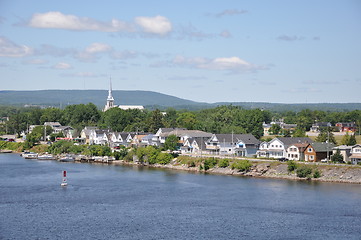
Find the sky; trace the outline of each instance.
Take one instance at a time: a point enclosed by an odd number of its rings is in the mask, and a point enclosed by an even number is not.
[[[361,0],[294,0],[250,1],[238,0],[158,1],[134,0],[130,1],[108,0],[101,1],[77,0],[48,1],[34,0],[0,0],[0,90],[88,89],[108,89],[111,78],[113,90],[142,90],[158,92],[190,100],[209,103],[220,102],[324,103],[334,103],[361,102]]]

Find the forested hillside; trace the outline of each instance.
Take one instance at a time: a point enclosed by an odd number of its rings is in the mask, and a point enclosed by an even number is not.
[[[230,105],[239,106],[246,109],[256,109],[256,108],[269,110],[277,112],[290,111],[300,111],[305,109],[329,111],[349,111],[361,109],[361,103],[320,103],[298,104],[271,103],[263,102],[222,102],[212,103],[196,102],[160,93],[149,91],[129,91],[113,90],[113,95],[115,100],[115,104],[120,105],[142,105],[151,110],[158,109],[164,109],[171,107],[176,109],[197,110],[212,108],[223,105]],[[26,105],[49,106],[64,108],[68,105],[93,103],[101,110],[105,104],[108,93],[107,90],[38,90],[36,91],[0,91],[0,105],[22,106]]]

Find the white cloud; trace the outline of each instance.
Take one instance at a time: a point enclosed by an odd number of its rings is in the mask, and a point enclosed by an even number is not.
[[[70,65],[70,64],[62,62],[59,63],[53,66],[54,69],[69,69],[73,67]]]
[[[48,28],[63,29],[81,31],[95,31],[110,32],[127,31],[131,31],[131,27],[128,23],[114,19],[109,22],[103,22],[95,20],[90,18],[84,17],[80,17],[73,15],[66,15],[60,12],[48,12],[46,13],[37,13],[33,15],[28,24],[29,26],[37,28]]]
[[[281,35],[277,37],[278,40],[291,42],[296,41],[304,40],[305,38],[301,36],[295,36],[297,35],[292,36],[288,35]]]
[[[225,30],[223,31],[218,35],[224,38],[228,38],[232,37],[231,33],[229,31]]]
[[[85,49],[85,53],[86,52],[90,54],[105,52],[110,51],[112,49],[109,45],[101,43],[94,43],[92,44]]]
[[[182,66],[186,66],[195,68],[199,69],[220,70],[226,70],[231,72],[238,73],[266,69],[266,67],[251,64],[243,60],[238,57],[218,58],[211,59],[199,57],[193,58],[186,58],[182,56],[178,56],[173,59],[173,64]]]
[[[99,54],[111,52],[112,51],[112,47],[106,44],[100,43],[93,43],[87,47],[82,51],[79,52],[74,56],[80,60],[89,62],[94,61]]]
[[[8,39],[4,37],[0,37],[0,56],[3,57],[23,57],[31,54],[33,51],[30,47],[23,45],[18,45]]]
[[[159,16],[151,17],[139,17],[135,18],[135,22],[142,28],[144,32],[156,34],[164,35],[168,33],[172,30],[172,25],[170,21],[165,17],[161,16],[157,15]]]
[[[30,59],[22,62],[25,64],[29,64],[36,65],[46,64],[47,62],[46,60],[40,59]]]
[[[170,21],[164,16],[147,17],[136,17],[134,22],[127,22],[116,19],[112,19],[112,20],[108,22],[104,22],[94,19],[86,17],[80,17],[73,15],[67,15],[60,12],[51,11],[53,12],[37,13],[32,16],[27,25],[31,27],[38,28],[61,29],[71,30],[78,31],[90,31],[113,32],[137,32],[136,25],[138,25],[143,32],[155,34],[164,35],[168,33],[172,30],[172,25]]]
[[[78,72],[76,73],[72,73],[68,74],[70,73],[65,74],[65,73],[60,75],[60,76],[65,77],[75,77],[79,78],[77,77],[86,78],[93,78],[104,77],[107,75],[101,74],[96,74],[92,72]]]
[[[214,15],[217,17],[230,16],[244,14],[249,12],[245,10],[229,9],[227,9],[223,11]]]

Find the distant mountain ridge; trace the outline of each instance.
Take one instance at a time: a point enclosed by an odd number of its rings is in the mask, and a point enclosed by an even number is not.
[[[361,110],[361,103],[319,103],[297,104],[268,103],[266,102],[229,102],[207,103],[197,102],[176,97],[152,91],[136,91],[112,90],[116,105],[142,105],[149,109],[159,108],[162,109],[170,107],[177,109],[182,109],[195,110],[215,107],[221,105],[229,105],[240,106],[247,109],[252,109],[257,108],[275,111],[300,111],[303,109],[330,111],[357,110]],[[17,106],[30,105],[38,105],[47,106],[64,107],[69,104],[86,104],[90,102],[102,109],[105,104],[108,93],[107,90],[36,90],[32,91],[0,91],[0,105],[13,105]]]

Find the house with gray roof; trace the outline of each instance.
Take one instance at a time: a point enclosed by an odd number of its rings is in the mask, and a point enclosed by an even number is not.
[[[206,142],[206,150],[211,154],[227,155],[236,156],[251,156],[255,155],[258,149],[260,142],[259,140],[255,138],[252,134],[213,134],[211,138]]]
[[[183,153],[200,154],[207,153],[206,148],[206,143],[210,137],[192,137],[187,139],[186,139],[180,149],[182,154]]]
[[[256,154],[257,156],[258,157],[279,159],[282,158],[287,158],[288,154],[287,153],[287,149],[292,145],[302,143],[311,143],[313,142],[310,138],[306,137],[278,137],[273,139],[269,142],[265,142],[261,143],[260,147]]]
[[[316,162],[320,161],[324,159],[329,159],[332,154],[332,149],[337,146],[336,145],[332,143],[320,142],[315,142],[309,144],[304,151],[304,153],[305,161],[309,161]]]

